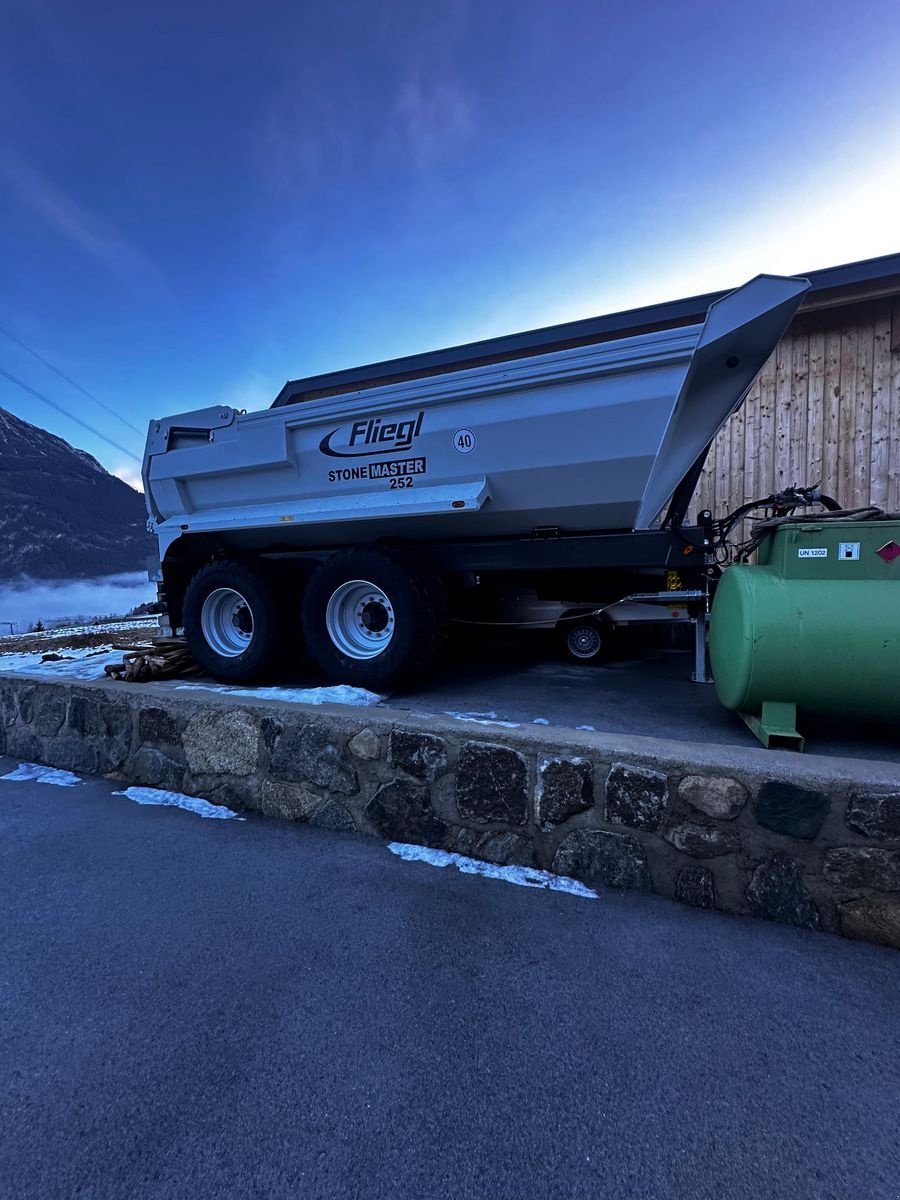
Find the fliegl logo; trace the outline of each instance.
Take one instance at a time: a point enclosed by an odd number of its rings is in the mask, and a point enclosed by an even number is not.
[[[319,448],[322,453],[334,457],[358,457],[399,452],[409,450],[420,433],[424,415],[420,410],[414,418],[399,421],[387,420],[379,416],[365,418],[355,422],[351,425],[338,427],[320,441]]]

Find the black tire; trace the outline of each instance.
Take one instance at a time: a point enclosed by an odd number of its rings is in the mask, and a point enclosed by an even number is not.
[[[440,579],[429,566],[397,552],[377,547],[358,547],[336,553],[322,563],[312,575],[305,592],[303,608],[303,629],[308,652],[330,680],[378,691],[392,688],[422,674],[434,661],[446,636],[448,619],[446,595]],[[390,633],[384,648],[365,658],[354,656],[334,641],[328,627],[329,603],[345,585],[351,586],[354,581],[366,582],[389,600]]]
[[[225,560],[207,564],[196,573],[187,587],[184,603],[184,629],[189,648],[200,665],[218,680],[225,683],[245,683],[267,678],[272,672],[279,636],[279,608],[275,589],[262,573],[243,563]],[[245,601],[251,623],[248,642],[244,650],[230,655],[219,653],[205,635],[203,625],[204,606],[214,593],[222,590],[235,592]]]
[[[607,655],[607,630],[594,618],[586,617],[582,619],[564,620],[558,627],[564,653],[570,661],[586,665],[601,661]]]

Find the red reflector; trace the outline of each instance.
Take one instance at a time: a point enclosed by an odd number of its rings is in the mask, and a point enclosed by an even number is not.
[[[890,563],[900,556],[900,546],[897,542],[892,540],[877,550],[876,552],[886,563]]]
[[[465,501],[457,500],[452,502],[452,507],[457,509],[465,507]]]

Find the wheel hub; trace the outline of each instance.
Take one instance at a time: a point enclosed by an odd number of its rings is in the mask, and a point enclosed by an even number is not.
[[[363,580],[351,580],[339,586],[330,597],[326,609],[326,629],[333,644],[347,657],[357,660],[372,659],[383,653],[393,638],[395,627],[395,614],[389,597],[371,582]]]
[[[568,646],[571,653],[576,657],[585,659],[594,657],[599,651],[601,643],[600,633],[592,626],[588,625],[584,625],[573,628],[568,635]]]
[[[244,597],[232,588],[218,588],[211,592],[204,601],[201,610],[201,631],[206,642],[215,653],[227,658],[236,658],[247,650],[253,638],[254,626],[252,610]]]
[[[387,610],[380,602],[367,602],[361,612],[360,619],[365,628],[372,633],[381,633],[387,628],[390,619]]]

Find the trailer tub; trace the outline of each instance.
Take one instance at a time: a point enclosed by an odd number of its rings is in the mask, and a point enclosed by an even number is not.
[[[238,556],[245,565],[262,555],[297,553],[319,561],[336,551],[393,544],[415,549],[439,571],[472,569],[461,547],[470,547],[472,560],[523,571],[548,555],[537,547],[548,537],[559,541],[551,559],[564,569],[582,569],[588,544],[602,567],[605,535],[612,535],[624,561],[641,560],[638,544],[662,549],[648,566],[664,567],[709,444],[740,403],[789,322],[809,285],[806,280],[762,275],[712,305],[703,323],[392,382],[365,381],[354,389],[244,414],[224,404],[151,422],[143,464],[145,493],[170,598],[186,589],[190,572],[216,557]]]

